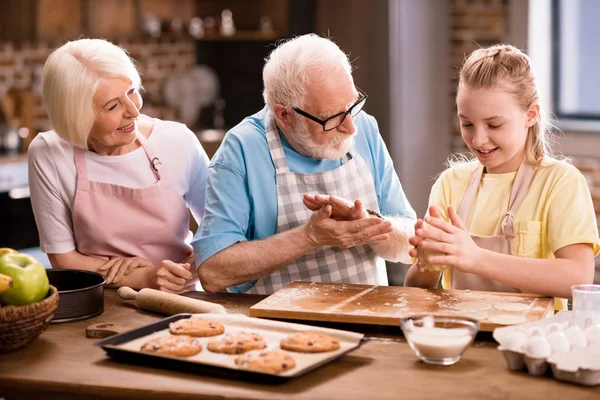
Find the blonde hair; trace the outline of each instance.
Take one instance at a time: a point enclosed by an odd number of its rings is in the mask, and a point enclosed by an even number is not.
[[[515,47],[507,44],[500,44],[485,48],[481,48],[472,52],[465,60],[460,70],[459,81],[459,88],[466,87],[473,89],[488,88],[503,86],[508,92],[512,94],[523,110],[528,110],[530,106],[539,102],[539,96],[533,70],[528,56]],[[528,129],[526,145],[526,155],[528,162],[539,163],[546,157],[553,158],[549,137],[550,133],[548,129],[550,125],[542,110],[541,104],[537,122]],[[456,159],[448,163],[455,163],[460,159]]]
[[[126,78],[130,80],[135,88],[139,89],[141,85],[141,79],[132,59],[128,56],[125,50],[105,40],[99,39],[80,39],[68,42],[53,52],[47,59],[43,69],[42,78],[42,94],[49,118],[53,128],[60,137],[69,143],[80,148],[87,149],[87,142],[95,118],[93,106],[93,100],[99,81],[106,78]]]
[[[275,104],[280,104],[291,107],[302,107],[306,91],[306,87],[310,80],[321,77],[325,73],[341,68],[350,78],[352,82],[352,67],[346,54],[332,40],[313,34],[306,34],[281,43],[268,55],[263,71],[263,80],[264,86],[263,97],[266,104],[272,109]]]

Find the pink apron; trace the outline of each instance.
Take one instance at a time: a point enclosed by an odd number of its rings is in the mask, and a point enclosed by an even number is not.
[[[77,180],[73,211],[73,229],[77,251],[86,255],[105,258],[114,257],[142,257],[148,259],[157,267],[164,258],[181,263],[192,251],[192,246],[185,241],[189,234],[189,214],[186,203],[170,182],[166,173],[162,173],[161,164],[143,135],[136,135],[150,161],[148,166],[155,174],[157,182],[150,186],[142,188],[130,188],[108,183],[89,181],[88,177],[84,150],[74,147],[74,157],[77,174]]]
[[[535,168],[523,162],[518,170],[512,187],[509,204],[509,209],[502,221],[500,235],[492,236],[481,236],[470,234],[474,241],[479,247],[499,253],[512,255],[513,242],[516,235],[514,215],[525,197],[535,172]],[[521,290],[474,274],[464,273],[452,268],[451,272],[452,289],[468,289],[484,291],[515,292],[520,292]],[[467,219],[474,203],[482,176],[484,167],[480,166],[474,173],[469,185],[461,201],[457,214],[467,227]]]

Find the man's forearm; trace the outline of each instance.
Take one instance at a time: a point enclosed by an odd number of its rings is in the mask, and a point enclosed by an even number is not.
[[[203,288],[209,292],[215,292],[242,283],[256,279],[289,264],[314,248],[307,236],[302,226],[261,240],[237,243],[212,256],[199,266],[198,272]]]
[[[371,244],[371,246],[378,256],[388,261],[395,262],[401,262],[407,264],[412,263],[411,257],[407,254],[411,247],[408,240],[410,236],[414,235],[414,228],[415,220],[404,217],[385,217],[386,220],[392,222],[393,232],[389,234],[389,239],[378,243]]]

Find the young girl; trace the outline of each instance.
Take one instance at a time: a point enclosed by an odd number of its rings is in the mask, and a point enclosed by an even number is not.
[[[510,45],[497,45],[474,51],[466,60],[461,68],[456,102],[463,140],[477,159],[469,162],[456,163],[441,174],[431,190],[428,215],[415,225],[416,235],[409,240],[414,247],[409,253],[419,259],[408,271],[404,285],[431,288],[436,287],[441,278],[443,288],[512,292],[522,291],[563,298],[571,297],[570,287],[575,284],[592,283],[594,273],[594,257],[599,251],[599,239],[592,199],[584,177],[574,166],[552,157],[548,144],[535,81],[528,56]],[[564,301],[558,301],[557,308],[564,308]]]

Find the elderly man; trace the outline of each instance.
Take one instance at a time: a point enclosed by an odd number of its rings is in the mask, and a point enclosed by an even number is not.
[[[198,273],[204,289],[211,292],[227,289],[234,292],[269,294],[296,280],[388,285],[384,260],[410,262],[408,238],[414,230],[415,214],[405,196],[374,118],[361,111],[368,96],[354,85],[348,58],[333,41],[311,34],[298,37],[283,43],[271,53],[263,71],[265,107],[229,131],[209,167],[204,218],[193,244],[199,267]]]

